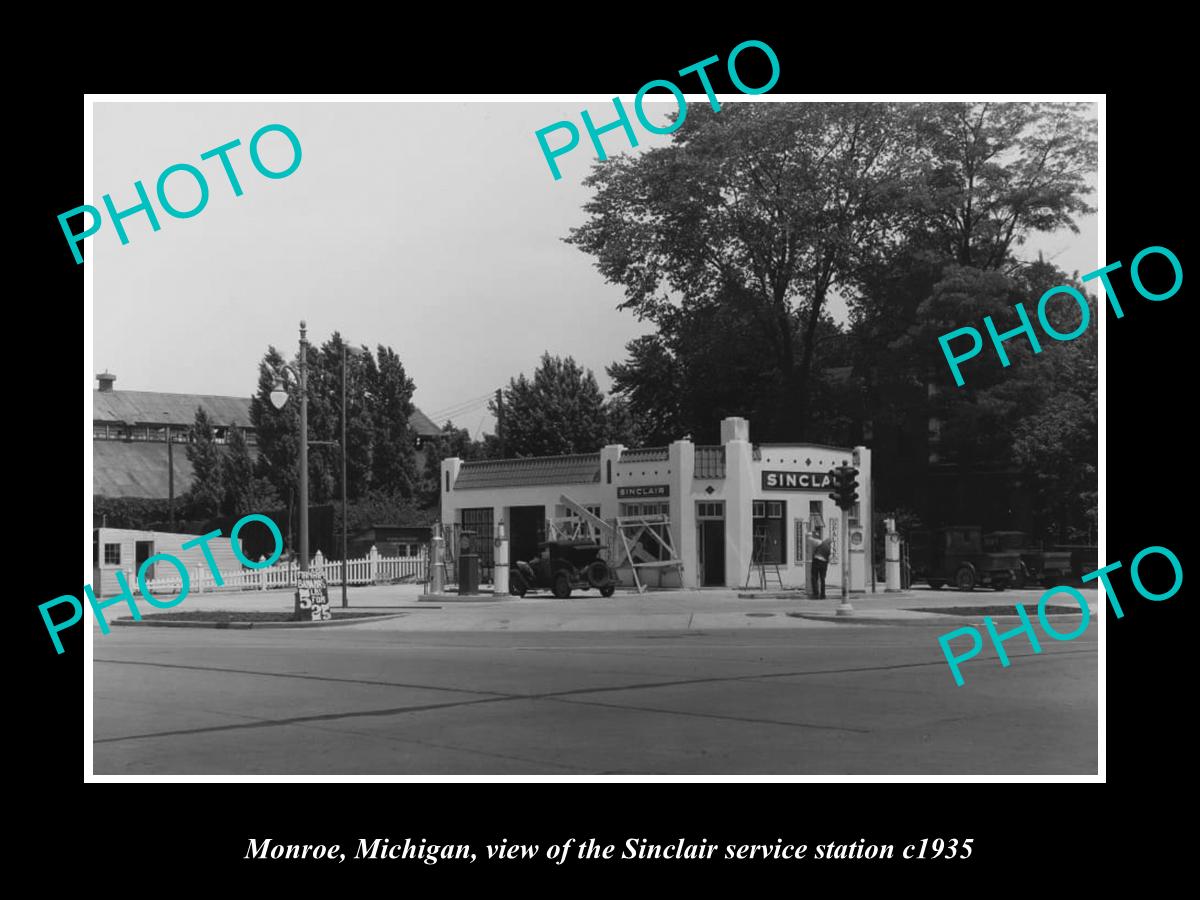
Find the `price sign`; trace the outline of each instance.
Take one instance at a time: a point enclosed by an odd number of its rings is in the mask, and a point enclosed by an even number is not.
[[[296,618],[301,621],[330,619],[332,615],[329,605],[328,584],[323,574],[311,572],[299,572],[297,578],[296,607]]]

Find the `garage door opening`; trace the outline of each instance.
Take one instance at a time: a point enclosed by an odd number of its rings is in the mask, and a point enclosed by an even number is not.
[[[535,558],[539,555],[538,544],[545,539],[545,529],[546,519],[545,505],[509,507],[509,525],[510,557],[511,561],[527,561]]]

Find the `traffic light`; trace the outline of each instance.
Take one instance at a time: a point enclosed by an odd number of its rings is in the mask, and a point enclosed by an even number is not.
[[[858,484],[857,480],[858,470],[851,466],[846,465],[830,471],[829,475],[833,489],[829,496],[842,510],[850,510],[858,500]]]
[[[840,507],[845,510],[850,510],[858,500],[858,484],[857,480],[858,470],[850,466],[844,466],[842,470],[842,475],[839,485],[841,500]]]

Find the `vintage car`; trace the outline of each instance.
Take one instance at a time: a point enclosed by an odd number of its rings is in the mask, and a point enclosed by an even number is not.
[[[599,555],[603,548],[601,544],[591,541],[558,541],[539,543],[540,555],[533,560],[515,562],[510,569],[509,588],[511,594],[523,597],[529,590],[549,588],[559,600],[568,598],[573,589],[597,589],[603,597],[612,597],[618,581],[616,571]]]
[[[935,590],[949,583],[960,590],[970,591],[981,585],[1002,591],[1013,584],[1020,566],[1020,553],[1010,550],[986,552],[983,546],[981,526],[947,526],[935,529],[914,531],[909,536],[909,559],[912,581],[926,581]]]
[[[1016,551],[1020,556],[1020,565],[1014,581],[1016,588],[1024,587],[1027,583],[1054,586],[1072,573],[1071,553],[1067,551],[1046,551],[1036,542],[1031,541],[1024,532],[1012,531],[1000,531],[983,534],[983,547],[986,552]]]

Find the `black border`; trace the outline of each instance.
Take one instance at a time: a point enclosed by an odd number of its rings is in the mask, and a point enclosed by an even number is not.
[[[66,87],[32,97],[26,114],[38,133],[21,224],[33,227],[37,280],[11,340],[31,359],[18,363],[27,389],[15,392],[16,420],[39,431],[34,477],[35,489],[18,504],[25,529],[54,554],[18,591],[28,637],[21,674],[23,759],[32,773],[34,842],[51,858],[62,859],[66,840],[103,843],[120,878],[184,872],[189,883],[277,882],[281,875],[323,878],[328,869],[308,864],[253,866],[240,859],[248,837],[266,833],[281,841],[341,841],[374,835],[481,844],[501,836],[543,844],[570,834],[617,842],[632,834],[663,840],[702,835],[721,841],[903,840],[908,836],[975,837],[978,855],[961,865],[853,866],[853,877],[924,884],[942,872],[967,887],[983,868],[1014,879],[1042,852],[1072,862],[1107,838],[1103,812],[1119,813],[1101,804],[1094,786],[945,784],[362,784],[82,785],[82,629],[66,632],[62,657],[48,644],[36,604],[77,590],[78,419],[79,367],[61,337],[68,307],[80,303],[82,275],[66,249],[55,215],[79,204],[79,144],[84,98],[77,88]],[[1002,46],[954,47],[941,37],[881,32],[871,39],[808,28],[722,28],[720,36],[698,38],[621,21],[621,34],[582,39],[577,28],[470,46],[460,31],[409,40],[392,52],[342,49],[332,56],[356,57],[333,86],[324,66],[303,67],[291,82],[266,85],[271,90],[322,91],[371,87],[411,92],[635,92],[641,84],[753,37],[767,41],[779,55],[782,73],[774,92],[902,90],[913,91],[1104,90],[1119,78],[1097,70],[1106,52],[1097,46],[1095,65],[1084,65],[1082,48],[1039,53],[1014,41],[1026,57],[1005,56]],[[1150,543],[1171,547],[1187,569],[1184,521],[1190,423],[1184,292],[1156,305],[1133,296],[1124,282],[1125,319],[1108,314],[1108,561],[1125,560]],[[1184,716],[1185,594],[1157,604],[1135,598],[1125,570],[1113,578],[1127,614],[1120,620],[1108,613],[1108,780],[1122,792],[1153,793],[1185,763],[1170,740]],[[1155,65],[1141,83],[1110,92],[1107,113],[1107,258],[1126,261],[1148,244],[1169,246],[1186,267],[1183,222],[1190,160],[1182,158],[1187,142],[1173,130],[1181,106],[1161,89],[1172,82]],[[675,864],[573,868],[636,886],[644,876],[744,880],[762,869]],[[127,90],[246,90],[245,65],[179,73],[176,83],[131,83]],[[465,870],[390,864],[336,873],[372,871],[383,885],[457,882]],[[779,863],[770,873],[796,872],[797,887],[848,873],[851,863],[822,870]],[[314,61],[312,40],[299,46],[301,61]],[[472,876],[495,877],[496,866],[474,869]],[[508,863],[526,878],[538,867]]]

